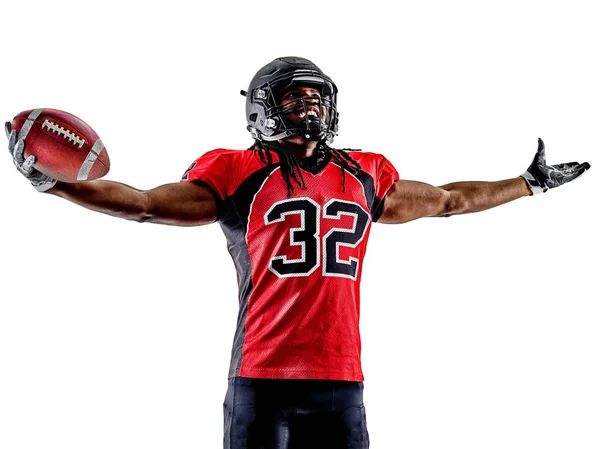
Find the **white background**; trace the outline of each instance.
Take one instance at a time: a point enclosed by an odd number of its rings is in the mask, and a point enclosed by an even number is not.
[[[244,100],[239,94],[259,68],[277,56],[295,55],[310,58],[335,80],[339,88],[340,132],[335,145],[385,153],[404,178],[439,184],[463,180],[496,180],[520,175],[528,165],[542,136],[550,163],[586,160],[596,164],[600,115],[599,16],[593,1],[415,2],[225,2],[206,4],[179,1],[106,4],[61,1],[10,2],[2,7],[2,95],[0,117],[7,120],[26,108],[50,107],[70,111],[92,124],[107,146],[113,164],[108,177],[143,189],[178,180],[192,160],[216,147],[244,149],[252,142],[245,129]],[[366,407],[372,448],[600,448],[600,401],[597,166],[568,186],[476,215],[423,220],[400,226],[374,225],[363,274],[362,323]],[[62,200],[35,192],[13,167],[7,152],[0,166],[1,223],[0,252],[0,448],[219,448],[222,444],[222,405],[237,311],[236,276],[219,227],[179,228],[129,222],[93,213]]]

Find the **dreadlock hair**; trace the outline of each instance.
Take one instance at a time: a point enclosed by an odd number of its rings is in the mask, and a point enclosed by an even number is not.
[[[261,161],[271,167],[273,164],[272,151],[278,155],[280,163],[282,176],[288,187],[288,197],[295,192],[294,183],[301,188],[306,188],[305,182],[301,170],[301,163],[290,149],[277,142],[263,141],[256,139],[253,145],[247,149],[256,152],[259,156]],[[346,151],[360,151],[362,150],[344,149],[337,149],[330,147],[325,141],[320,141],[317,145],[317,151],[325,154],[329,153],[334,161],[341,167],[342,175],[342,192],[345,192],[346,170],[354,175],[359,172],[361,168],[360,164],[349,155]]]

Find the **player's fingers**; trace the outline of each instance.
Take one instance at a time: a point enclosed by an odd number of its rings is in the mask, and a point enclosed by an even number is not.
[[[579,163],[562,163],[564,164],[550,165],[548,166],[550,169],[558,173],[563,176],[567,176],[571,175],[576,172],[580,165]]]
[[[546,160],[545,149],[545,145],[542,139],[538,137],[538,147],[536,155],[536,160],[537,158],[538,162],[545,165]]]
[[[582,173],[591,168],[591,165],[587,162],[585,162],[579,165],[581,166],[578,169],[578,171],[582,171],[580,172]]]
[[[563,163],[555,165],[554,167],[559,170],[563,171],[571,169],[580,165],[579,162],[570,162],[568,163]]]
[[[32,174],[31,173],[33,169],[33,166],[36,160],[36,158],[34,155],[30,155],[24,162],[22,166],[22,170],[28,174]]]
[[[579,163],[573,166],[569,167],[564,170],[565,171],[569,174],[576,173],[582,173],[588,169],[590,168],[590,164],[586,162],[585,163],[579,164]]]
[[[24,159],[23,152],[24,154],[24,144],[23,140],[18,140],[14,146],[14,150],[13,157],[16,163],[22,166]]]
[[[12,129],[11,125],[11,122],[5,122],[5,130],[7,138],[9,138]]]
[[[17,143],[18,138],[18,134],[16,130],[12,130],[9,135],[9,141],[8,146],[9,152],[13,155],[16,143]]]
[[[581,164],[573,169],[573,171],[569,172],[570,173],[565,176],[565,182],[568,182],[573,180],[579,177],[587,170],[591,167],[589,163],[586,162]]]

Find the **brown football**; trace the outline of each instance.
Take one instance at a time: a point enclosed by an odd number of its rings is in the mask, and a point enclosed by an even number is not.
[[[66,182],[74,182],[97,179],[102,177],[108,173],[110,166],[109,156],[101,140],[94,130],[82,120],[72,114],[58,110],[45,108],[22,111],[12,120],[11,127],[19,132],[19,137],[25,139],[25,159],[33,154],[36,158],[34,168],[55,179]]]

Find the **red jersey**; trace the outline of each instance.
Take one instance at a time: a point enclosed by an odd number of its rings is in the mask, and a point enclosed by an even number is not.
[[[345,190],[342,184],[342,169],[328,155],[316,167],[301,168],[306,188],[295,187],[295,191],[288,196],[288,188],[281,174],[277,156],[273,153],[273,165],[267,166],[254,151],[217,149],[204,154],[187,171],[182,180],[199,182],[209,186],[218,196],[219,222],[227,239],[227,246],[237,270],[239,290],[239,314],[233,345],[229,377],[244,377],[290,379],[317,379],[363,381],[359,327],[360,307],[359,293],[362,266],[371,224],[381,216],[384,196],[394,181],[398,180],[398,173],[386,158],[377,154],[362,152],[348,152],[363,167],[357,175],[345,172]]]

